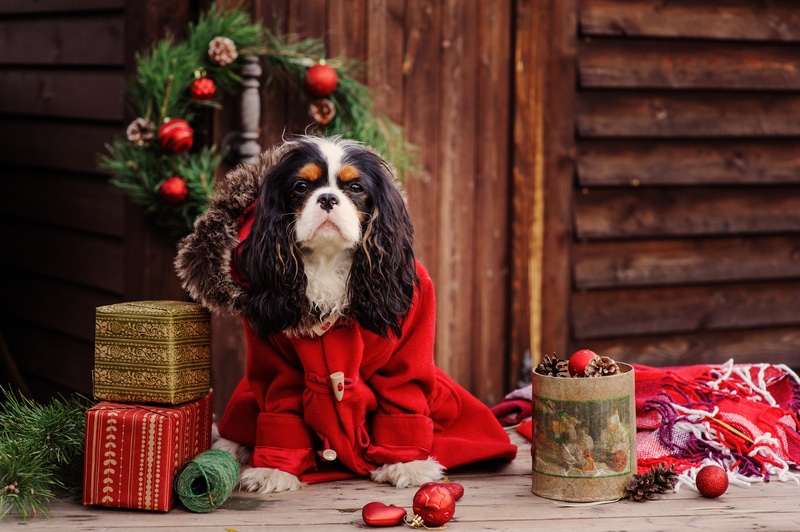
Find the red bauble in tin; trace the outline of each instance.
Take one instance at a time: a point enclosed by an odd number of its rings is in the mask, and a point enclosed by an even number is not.
[[[586,368],[592,360],[598,357],[598,354],[588,349],[582,349],[572,354],[568,360],[568,367],[570,375],[574,377],[584,377]]]

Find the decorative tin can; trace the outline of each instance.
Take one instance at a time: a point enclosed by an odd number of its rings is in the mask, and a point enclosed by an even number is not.
[[[542,497],[564,501],[585,502],[617,500],[626,496],[625,487],[636,472],[635,380],[633,367],[628,364],[618,363],[620,373],[610,376],[587,378],[566,378],[541,375],[534,371],[532,376],[533,410],[532,472],[532,492]]]

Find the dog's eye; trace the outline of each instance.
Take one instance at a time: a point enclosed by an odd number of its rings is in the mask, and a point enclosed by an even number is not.
[[[350,191],[356,193],[360,193],[364,191],[364,189],[362,185],[358,183],[353,183],[348,186]]]
[[[306,193],[308,190],[308,186],[307,182],[299,181],[294,184],[293,190],[295,193],[302,194]]]

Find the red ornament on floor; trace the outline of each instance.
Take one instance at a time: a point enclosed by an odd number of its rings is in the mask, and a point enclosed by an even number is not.
[[[170,176],[162,183],[159,189],[159,196],[167,203],[174,205],[178,205],[184,202],[188,194],[188,188],[184,180],[178,176]]]
[[[304,86],[309,95],[315,98],[324,98],[330,95],[336,88],[338,84],[338,75],[334,69],[322,61],[308,68],[306,72],[306,77]]]
[[[422,484],[419,489],[425,488],[436,485],[440,485],[443,486],[450,491],[453,496],[454,500],[457,501],[463,497],[465,491],[462,485],[455,482],[451,482],[445,478],[445,480],[441,482],[430,482]]]
[[[389,505],[379,502],[371,502],[362,507],[362,518],[367,525],[375,527],[394,526],[402,524],[407,514],[405,509],[397,506]]]
[[[414,496],[412,507],[414,513],[414,517],[408,524],[413,527],[440,527],[449,521],[454,515],[456,503],[453,495],[450,490],[441,483],[428,484],[428,485],[421,486]]]
[[[175,154],[180,154],[188,152],[191,148],[193,144],[193,130],[186,120],[180,119],[169,119],[163,123],[158,132],[158,139],[160,144],[165,151]]]
[[[585,372],[587,365],[595,358],[599,356],[594,352],[588,349],[583,349],[578,351],[577,351],[571,355],[568,361],[568,367],[570,375],[574,377],[581,377],[585,376]]]
[[[697,474],[696,481],[697,488],[701,495],[708,498],[715,498],[720,496],[726,492],[729,484],[727,472],[721,467],[713,465],[708,465],[701,468]]]

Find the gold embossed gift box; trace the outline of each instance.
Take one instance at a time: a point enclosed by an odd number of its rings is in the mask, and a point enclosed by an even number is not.
[[[137,301],[98,307],[96,311],[95,342],[95,364],[93,374],[93,391],[96,399],[114,401],[177,404],[198,398],[208,393],[210,386],[210,319],[208,311],[196,303],[176,301]]]
[[[100,402],[86,412],[86,424],[83,504],[169,512],[174,503],[173,482],[181,467],[188,461],[210,448],[212,416],[212,395],[207,389],[207,395],[200,399],[176,406],[161,406]]]

